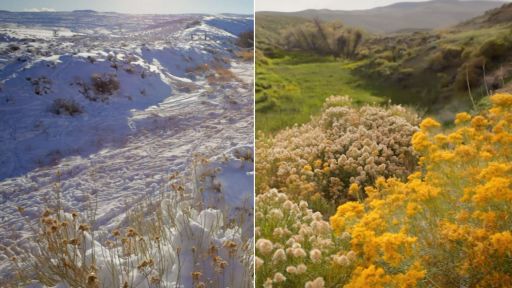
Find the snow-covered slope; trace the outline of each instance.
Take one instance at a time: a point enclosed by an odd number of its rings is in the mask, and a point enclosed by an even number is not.
[[[0,12],[0,236],[0,267],[5,276],[9,271],[6,259],[17,251],[16,245],[26,234],[24,224],[16,212],[17,205],[24,207],[29,217],[36,218],[59,177],[65,209],[83,211],[94,197],[98,204],[96,225],[100,229],[110,229],[122,222],[127,210],[142,199],[158,194],[166,184],[166,177],[174,171],[182,171],[191,164],[194,152],[219,157],[237,147],[253,147],[253,131],[253,63],[242,62],[234,57],[236,34],[252,28],[252,17],[233,15],[129,15],[86,12],[32,13]],[[237,192],[248,193],[253,183],[233,178],[234,184],[226,184],[231,194],[228,198],[253,202]],[[225,167],[235,178],[246,174],[229,165]],[[220,206],[236,209],[236,205],[228,201]]]

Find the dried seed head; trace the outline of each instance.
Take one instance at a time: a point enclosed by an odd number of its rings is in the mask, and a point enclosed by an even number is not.
[[[202,273],[198,271],[194,272],[192,272],[191,275],[194,282],[199,280],[202,275]]]
[[[80,244],[80,240],[78,238],[74,238],[70,240],[69,239],[69,244],[73,245],[74,246],[78,246]]]
[[[157,275],[152,275],[150,278],[150,283],[156,285],[158,285],[160,282],[160,277]]]
[[[90,273],[87,278],[87,283],[88,285],[95,284],[97,283],[98,279],[95,273]]]
[[[53,233],[57,232],[58,230],[58,226],[57,225],[53,225],[50,227],[50,231]]]
[[[227,249],[231,249],[230,250],[238,248],[237,247],[237,243],[231,240],[230,240],[223,242],[223,247]]]
[[[78,231],[86,232],[90,230],[90,225],[86,224],[80,224],[78,228],[80,230]]]
[[[217,247],[213,244],[212,243],[208,250],[208,254],[213,257],[214,256],[216,255],[218,251]]]
[[[126,236],[129,237],[135,237],[139,235],[135,229],[130,227],[128,227],[126,231]]]
[[[138,264],[137,269],[141,270],[148,266],[148,261],[146,260],[144,260]]]
[[[42,215],[43,219],[45,217],[51,216],[49,215],[53,214],[53,211],[50,209],[45,209],[45,210]]]

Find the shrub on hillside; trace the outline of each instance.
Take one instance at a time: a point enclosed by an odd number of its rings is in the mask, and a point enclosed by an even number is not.
[[[455,67],[460,67],[462,54],[464,50],[462,47],[448,46],[447,47],[443,47],[431,57],[429,65],[431,69],[437,72],[442,71],[448,68]]]
[[[477,57],[471,59],[465,63],[458,69],[455,81],[455,86],[458,90],[463,91],[468,91],[468,84],[470,89],[478,88],[482,83],[484,79],[483,73],[484,69],[485,62],[485,58],[481,57]]]
[[[51,108],[51,112],[57,115],[65,115],[74,116],[83,113],[83,109],[77,102],[72,99],[68,99],[58,98],[59,99],[55,99],[53,103]]]
[[[248,31],[241,33],[238,38],[236,43],[237,45],[238,46],[242,48],[253,48],[254,46],[254,31]]]
[[[254,51],[252,50],[243,50],[235,53],[236,56],[241,59],[245,61],[254,61]]]
[[[510,56],[510,52],[512,49],[512,36],[508,35],[503,37],[499,37],[488,40],[482,44],[478,51],[480,55],[486,58],[489,63],[494,63],[502,61],[506,58]]]
[[[360,46],[363,41],[363,34],[360,30],[344,27],[343,23],[335,22],[325,22],[315,19],[314,21],[291,28],[283,32],[282,37],[282,45],[287,49],[295,49],[315,53],[321,55],[328,55],[337,58],[351,58],[355,57]]]
[[[185,29],[187,29],[199,26],[202,24],[202,21],[198,20],[194,20],[186,24]]]
[[[302,199],[311,201],[312,206],[337,204],[362,197],[364,192],[355,187],[372,184],[379,176],[404,178],[414,170],[416,160],[410,141],[411,137],[417,130],[416,126],[419,120],[415,113],[400,106],[392,106],[385,108],[371,106],[355,107],[350,105],[350,97],[333,97],[326,100],[322,113],[307,124],[283,130],[274,136],[259,135],[257,154],[258,164],[256,168],[257,182],[257,191],[262,192],[274,187],[288,195],[293,199]]]
[[[375,185],[364,188],[368,197],[363,201],[347,203],[338,207],[337,213],[330,219],[333,230],[339,235],[351,234],[351,249],[357,253],[359,263],[346,287],[359,287],[358,283],[373,283],[372,287],[394,287],[398,283],[405,287],[512,287],[512,233],[512,166],[510,160],[512,149],[512,95],[499,94],[491,97],[493,107],[481,115],[472,116],[467,113],[458,114],[455,121],[456,127],[453,131],[443,132],[435,120],[427,118],[420,124],[421,130],[412,137],[412,144],[420,156],[419,164],[421,169],[409,176],[407,181],[379,178]]]
[[[100,101],[104,102],[112,95],[119,90],[120,86],[119,80],[117,78],[114,74],[93,74],[91,77],[92,86],[94,94],[87,93],[86,96],[89,100],[94,101]]]

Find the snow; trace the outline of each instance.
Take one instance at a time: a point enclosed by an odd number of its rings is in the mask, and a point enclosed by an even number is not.
[[[216,170],[203,197],[206,208],[187,222],[191,229],[214,231],[210,238],[201,240],[221,243],[227,239],[234,239],[241,243],[252,237],[253,169],[251,162],[239,160],[240,155],[249,155],[253,145],[253,65],[236,59],[233,53],[235,35],[252,27],[252,17],[236,15],[125,15],[113,13],[47,12],[31,13],[0,12],[0,232],[3,236],[0,242],[0,273],[7,278],[12,272],[8,259],[18,251],[17,245],[28,236],[27,227],[16,211],[18,206],[24,207],[28,216],[35,220],[51,194],[58,179],[65,210],[85,211],[92,200],[97,201],[96,229],[107,231],[124,224],[127,213],[143,200],[164,192],[170,173],[189,171],[196,153],[209,155],[210,161],[201,171]],[[96,75],[115,75],[120,87],[103,101],[91,101],[85,95],[95,96],[92,77]],[[197,67],[206,64],[230,69],[237,77],[225,83],[210,83],[206,78],[212,71],[194,71]],[[52,105],[56,99],[74,100],[84,112],[73,116],[52,114]],[[212,216],[223,214],[223,219],[234,219],[240,216],[240,210],[246,213],[240,230],[218,229],[223,225]],[[193,241],[175,233],[181,228],[173,227],[174,242],[192,246]],[[169,271],[167,283],[176,283],[177,272]],[[240,276],[242,267],[233,264],[233,273]],[[191,40],[193,35],[205,35],[209,37]],[[202,24],[189,27],[196,20]],[[191,272],[182,267],[181,274]],[[13,44],[20,49],[9,49]]]
[[[238,35],[244,32],[253,30],[253,22],[251,17],[240,18],[238,17],[233,17],[229,15],[222,15],[224,16],[210,17],[205,17],[204,22],[207,24],[229,32],[230,34]]]

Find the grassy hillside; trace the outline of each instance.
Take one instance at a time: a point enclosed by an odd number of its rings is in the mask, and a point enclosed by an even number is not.
[[[368,89],[366,82],[352,75],[349,62],[343,61],[335,61],[331,58],[314,56],[298,53],[288,53],[272,59],[265,57],[258,52],[256,70],[257,79],[256,84],[256,110],[257,114],[256,121],[257,130],[272,132],[290,126],[307,122],[311,116],[319,112],[326,98],[332,95],[350,95],[356,104],[382,102],[383,98],[379,98],[374,89]]]
[[[312,56],[315,51],[284,51],[285,46],[281,46],[284,32],[289,25],[300,25],[301,18],[285,17],[279,20],[267,14],[258,15],[263,21],[257,22],[257,31],[267,31],[256,37],[265,39],[258,42],[256,94],[257,130],[275,131],[297,123],[303,123],[320,110],[322,102],[330,95],[350,95],[355,103],[382,102],[390,100],[394,103],[410,105],[437,117],[444,122],[451,121],[456,111],[474,109],[480,100],[494,91],[506,91],[511,88],[512,70],[512,4],[507,4],[449,29],[418,32],[406,32],[384,35],[364,34],[364,41],[359,47],[355,56],[350,59],[336,59],[325,56]],[[270,29],[272,22],[279,23],[276,29]]]
[[[428,32],[399,34],[388,36],[375,37],[366,41],[359,55],[360,60],[356,68],[357,74],[362,77],[410,91],[411,97],[404,99],[398,99],[399,103],[410,104],[415,104],[428,108],[431,112],[448,109],[447,105],[455,105],[451,110],[460,110],[460,105],[467,105],[471,104],[469,95],[473,96],[475,102],[491,93],[504,87],[512,75],[512,67],[510,63],[512,56],[512,26],[508,23],[489,24],[477,27],[473,22],[467,22],[466,26],[459,26],[449,30]]]
[[[277,17],[263,13],[256,13],[255,22],[256,20],[256,44],[259,49],[269,46],[276,46],[279,39],[280,32],[284,29],[305,22],[309,20],[303,18],[291,16]]]

